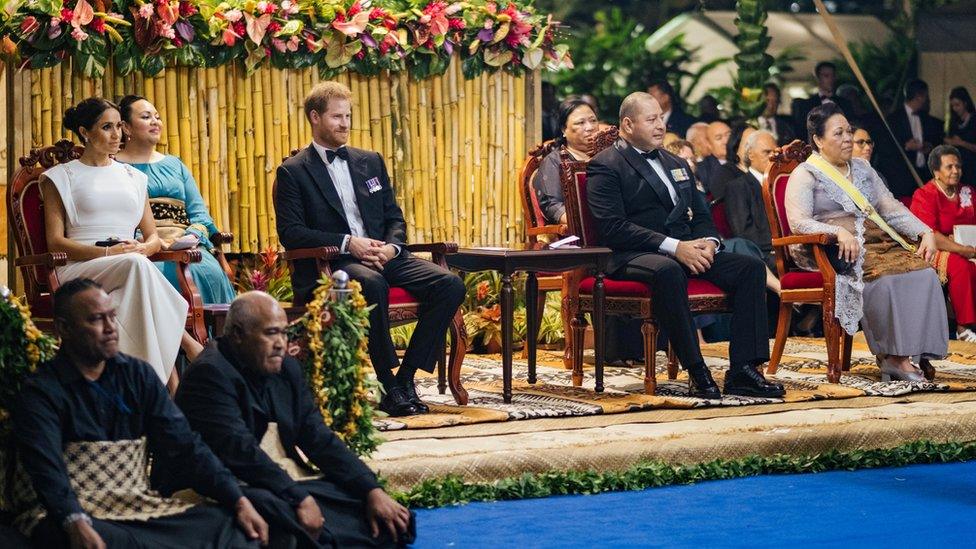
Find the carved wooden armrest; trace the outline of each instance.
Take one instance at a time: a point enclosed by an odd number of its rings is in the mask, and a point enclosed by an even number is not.
[[[286,251],[281,255],[285,260],[289,262],[302,259],[314,259],[322,261],[327,261],[332,260],[340,256],[340,251],[339,247],[331,246],[322,246],[314,248],[302,248]]]
[[[408,244],[405,246],[408,251],[415,253],[420,252],[420,253],[427,252],[433,254],[452,254],[457,253],[458,248],[458,244],[453,242],[436,242],[434,243],[428,243]]]
[[[174,262],[183,263],[196,263],[202,261],[202,252],[197,249],[187,249],[189,250],[171,251],[160,251],[148,257],[152,261]]]
[[[824,245],[836,243],[837,240],[836,235],[824,233],[816,233],[812,234],[794,235],[785,237],[776,238],[772,240],[772,246],[783,246],[799,244],[815,244]]]
[[[50,252],[42,254],[23,256],[15,258],[15,266],[42,266],[50,268],[66,265],[68,260],[66,253],[60,252]]]
[[[536,227],[529,227],[526,231],[528,235],[536,236],[543,235],[567,236],[569,233],[568,225],[564,224],[559,224],[555,225],[547,225]]]
[[[234,237],[233,233],[225,232],[218,232],[210,235],[210,240],[214,245],[219,247],[224,244],[232,244]]]

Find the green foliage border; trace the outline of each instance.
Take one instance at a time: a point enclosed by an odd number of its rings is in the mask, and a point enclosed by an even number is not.
[[[621,471],[550,471],[539,473],[528,473],[487,483],[468,483],[456,475],[423,481],[406,491],[394,491],[391,496],[411,508],[430,508],[481,501],[492,501],[547,497],[555,495],[576,495],[629,490],[641,490],[646,488],[770,474],[789,474],[904,466],[912,464],[961,462],[976,459],[976,441],[958,442],[940,442],[920,440],[889,448],[844,450],[832,450],[822,453],[807,455],[776,454],[768,456],[752,455],[735,459],[722,459],[694,464],[671,464],[661,461],[641,461]]]

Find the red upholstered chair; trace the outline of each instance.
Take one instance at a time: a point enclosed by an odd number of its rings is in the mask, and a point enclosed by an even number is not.
[[[27,301],[35,321],[40,329],[49,331],[53,329],[53,294],[60,285],[54,268],[67,264],[67,254],[48,251],[45,232],[43,204],[38,177],[47,169],[55,165],[77,159],[84,149],[67,140],[62,140],[52,146],[32,150],[29,155],[20,159],[20,169],[14,174],[7,191],[7,205],[18,253],[14,263],[22,271]],[[189,272],[189,264],[201,261],[201,252],[197,250],[159,252],[149,258],[154,261],[174,262],[178,264],[177,273],[181,293],[190,305],[186,328],[196,340],[205,345],[208,334],[204,326],[203,305],[197,289]]]
[[[456,402],[461,405],[467,405],[468,395],[460,383],[460,371],[466,351],[467,343],[467,334],[464,325],[462,312],[459,307],[449,328],[450,344],[450,357],[445,360],[447,353],[446,349],[438,354],[437,368],[438,372],[438,389],[440,394],[444,394],[448,385]],[[398,287],[391,287],[388,295],[389,305],[389,319],[391,327],[418,321],[420,302],[405,289]],[[331,277],[330,261],[339,257],[339,247],[319,247],[287,250],[283,254],[291,270],[296,260],[305,259],[315,259],[320,272]],[[409,244],[404,247],[412,253],[429,253],[433,262],[446,269],[448,268],[445,256],[457,252],[458,245],[452,241],[426,244]],[[276,193],[276,181],[272,191]],[[297,154],[298,150],[293,150],[292,155]]]
[[[550,139],[531,150],[519,174],[518,182],[526,237],[526,244],[536,244],[542,235],[550,237],[550,242],[568,235],[568,226],[563,224],[548,225],[540,207],[533,180],[543,159],[557,147],[556,142]],[[560,273],[537,273],[538,295],[536,305],[537,312],[536,319],[541,324],[547,293],[559,290],[562,294],[562,305],[561,310],[565,341],[570,337],[570,324],[568,310],[568,290],[565,276]],[[572,367],[567,359],[566,368]],[[523,352],[527,353],[527,345]]]
[[[645,353],[645,370],[644,385],[646,394],[654,394],[656,390],[655,360],[658,330],[653,314],[653,297],[649,287],[641,282],[616,280],[605,278],[606,314],[618,315],[641,319]],[[580,237],[582,246],[598,246],[597,230],[586,200],[586,163],[575,161],[564,155],[561,164],[561,177],[567,208],[567,218],[571,233]],[[571,273],[569,301],[573,336],[567,343],[571,346],[574,385],[582,385],[582,337],[585,326],[584,313],[593,313],[593,287],[596,279],[579,271]],[[704,280],[691,278],[688,285],[689,303],[692,313],[697,314],[729,312],[726,296],[718,287]],[[597,138],[598,150],[611,145],[617,139],[617,129],[613,127],[600,133]],[[670,379],[675,379],[677,374],[677,362],[669,351],[668,356],[668,374]]]
[[[828,355],[828,380],[834,383],[840,381],[841,371],[850,369],[851,337],[844,332],[835,316],[835,282],[836,272],[830,264],[823,246],[836,242],[836,236],[828,234],[814,234],[794,235],[791,230],[785,206],[785,196],[789,177],[793,170],[811,154],[811,146],[797,140],[775,152],[762,187],[765,205],[770,223],[778,277],[782,288],[775,341],[767,371],[771,374],[775,373],[781,359],[790,327],[793,305],[799,303],[821,305],[823,313],[823,323]],[[788,245],[803,244],[811,245],[820,272],[812,272],[799,269],[790,257]]]

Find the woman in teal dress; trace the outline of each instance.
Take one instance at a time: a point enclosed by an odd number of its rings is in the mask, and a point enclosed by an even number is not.
[[[235,293],[230,281],[214,255],[210,236],[218,232],[205,204],[195,181],[186,165],[177,157],[160,153],[154,149],[161,139],[163,123],[155,107],[146,98],[130,95],[121,99],[120,107],[126,140],[124,149],[116,155],[116,160],[129,164],[148,175],[148,194],[159,234],[165,245],[169,246],[178,238],[191,234],[199,239],[198,246],[205,250],[201,263],[190,264],[190,271],[204,304],[228,303],[234,299]],[[176,265],[172,263],[156,263],[170,283],[178,288]]]

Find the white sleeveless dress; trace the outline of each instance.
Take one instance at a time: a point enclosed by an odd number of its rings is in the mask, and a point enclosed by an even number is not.
[[[120,351],[148,362],[154,369],[164,384],[168,381],[178,353],[189,305],[147,257],[136,252],[82,261],[72,261],[56,270],[61,283],[78,278],[90,278],[102,285],[116,304]],[[125,164],[113,161],[109,166],[92,167],[75,160],[52,168],[43,173],[54,183],[64,205],[65,213],[66,236],[77,242],[90,245],[109,238],[132,239],[142,217],[147,199],[147,176]]]

